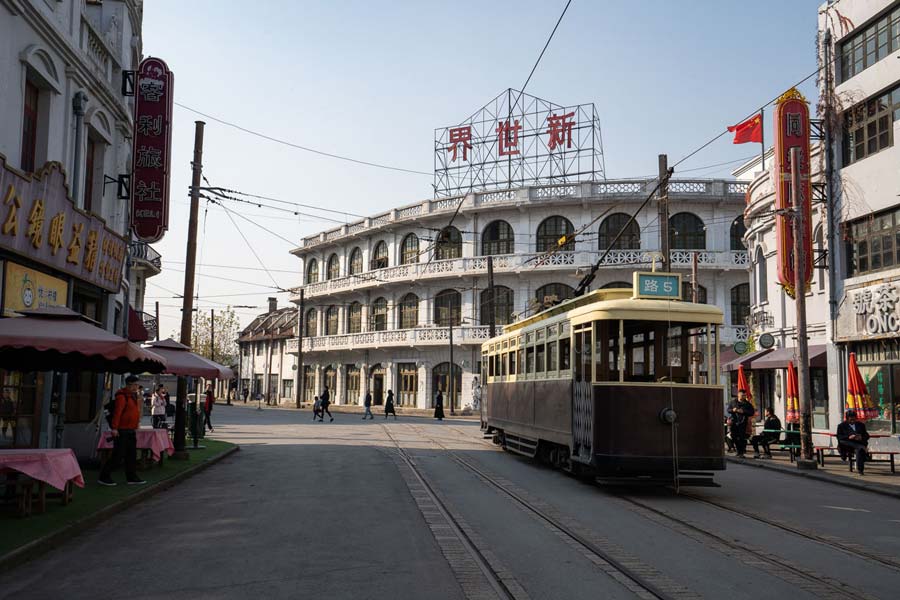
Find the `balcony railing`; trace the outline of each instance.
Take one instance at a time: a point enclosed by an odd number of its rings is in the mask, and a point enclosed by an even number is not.
[[[445,346],[449,344],[449,327],[424,327],[422,328],[378,331],[317,337],[307,337],[303,339],[303,352],[310,352],[355,349],[370,349],[388,346]],[[463,344],[480,344],[489,338],[489,326],[459,326],[453,328],[453,337],[454,345]],[[297,353],[298,338],[287,339],[286,349],[287,353]]]
[[[487,273],[487,256],[477,256],[417,263],[397,266],[310,284],[303,287],[306,298],[353,290],[379,286],[385,283]],[[539,253],[527,253],[493,256],[493,266],[495,273],[520,273],[532,270],[556,270],[561,267],[590,268],[599,258],[599,252],[558,252],[553,254]],[[703,268],[729,269],[746,268],[749,263],[748,253],[744,251],[697,251],[699,266]],[[613,250],[607,256],[603,265],[610,267],[631,267],[640,268],[651,265],[658,252],[638,250]],[[691,266],[693,251],[674,249],[671,253],[672,267],[685,268]],[[293,300],[299,301],[299,287],[292,289]]]
[[[152,267],[158,272],[161,271],[161,255],[147,243],[143,242],[132,242],[130,248],[130,254],[132,259],[139,262]]]
[[[154,315],[142,311],[138,313],[142,320],[144,326],[148,333],[149,339],[153,340],[158,338],[158,322]]]

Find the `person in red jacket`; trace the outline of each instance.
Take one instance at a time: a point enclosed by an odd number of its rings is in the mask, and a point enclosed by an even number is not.
[[[211,414],[215,401],[212,383],[207,383],[204,406],[205,422],[205,427],[208,427],[209,431],[214,431],[211,421]]]
[[[103,466],[98,481],[99,485],[116,486],[110,475],[112,470],[118,467],[124,458],[126,476],[126,480],[129,485],[138,485],[147,483],[136,474],[136,431],[139,427],[141,415],[141,402],[138,397],[138,377],[131,375],[125,379],[126,386],[117,391],[114,398],[114,405],[111,423],[111,429],[108,434],[113,437],[114,447],[112,455]]]

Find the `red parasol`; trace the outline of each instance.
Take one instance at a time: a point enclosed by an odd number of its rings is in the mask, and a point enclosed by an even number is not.
[[[858,367],[855,353],[851,351],[848,364],[847,408],[855,411],[859,420],[866,420],[878,418],[878,410],[874,405],[868,393],[867,388]]]
[[[738,391],[742,391],[745,393],[747,400],[753,404],[753,400],[752,395],[744,369],[743,365],[740,365],[738,371],[738,378],[737,387]]]
[[[789,361],[787,372],[786,395],[786,411],[785,420],[789,423],[799,423],[800,419],[799,400],[797,373],[792,361]]]

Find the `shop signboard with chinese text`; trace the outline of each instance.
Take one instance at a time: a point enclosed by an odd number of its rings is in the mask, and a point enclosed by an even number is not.
[[[646,272],[633,272],[633,298],[641,298],[681,300],[681,275],[676,273]]]
[[[812,275],[813,265],[811,215],[812,189],[810,175],[810,118],[806,99],[795,89],[791,89],[779,98],[776,103],[774,127],[775,136],[774,165],[776,184],[776,209],[781,212],[776,213],[777,272],[779,283],[790,297],[795,297],[794,238],[792,217],[787,211],[792,210],[791,173],[792,169],[790,158],[791,148],[799,148],[800,201],[802,225],[801,238],[804,261],[803,286],[808,288]]]
[[[153,57],[142,60],[138,71],[135,98],[135,115],[133,145],[133,173],[131,185],[131,222],[135,237],[141,241],[152,243],[160,240],[168,228],[168,220],[173,90],[173,76],[164,61]]]
[[[561,184],[605,179],[599,120],[593,104],[562,106],[508,88],[461,124],[435,129],[434,158],[434,188],[436,196],[451,196],[489,189],[499,189],[541,184]]]
[[[33,174],[25,174],[7,166],[5,157],[0,154],[0,247],[6,250],[112,292],[119,291],[127,247],[124,239],[106,226],[105,222],[96,216],[77,209],[69,196],[69,190],[60,164],[52,161]]]
[[[66,306],[68,293],[68,283],[64,280],[18,264],[10,261],[5,261],[5,270],[3,304],[3,317],[15,316],[18,311],[59,306]]]

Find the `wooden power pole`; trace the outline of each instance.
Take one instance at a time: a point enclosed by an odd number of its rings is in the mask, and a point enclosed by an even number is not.
[[[659,178],[658,199],[658,219],[660,231],[660,252],[662,256],[661,267],[661,272],[669,272],[670,268],[669,214],[668,205],[668,190],[669,172],[666,153],[658,155]]]

